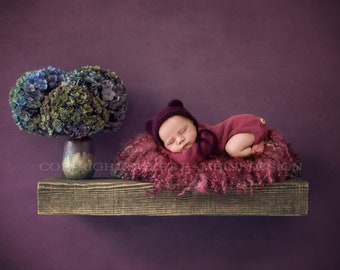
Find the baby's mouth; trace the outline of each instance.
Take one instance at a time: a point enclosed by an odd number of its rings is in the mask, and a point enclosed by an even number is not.
[[[192,144],[193,143],[189,142],[185,144],[182,149],[186,149],[191,148]]]

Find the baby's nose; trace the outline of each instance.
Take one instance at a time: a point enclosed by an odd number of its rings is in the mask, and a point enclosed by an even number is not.
[[[177,142],[178,144],[182,144],[184,141],[184,137],[182,136],[178,136],[177,138]]]

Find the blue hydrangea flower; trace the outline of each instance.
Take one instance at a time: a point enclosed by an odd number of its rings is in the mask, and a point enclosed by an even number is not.
[[[46,96],[54,89],[60,85],[66,80],[67,76],[66,72],[53,67],[46,67],[48,68],[33,71],[25,72],[17,81],[15,85],[10,92],[10,97],[9,101],[13,116],[13,118],[20,129],[34,134],[43,135],[47,135],[46,132],[41,129],[39,125],[40,121],[40,108]]]

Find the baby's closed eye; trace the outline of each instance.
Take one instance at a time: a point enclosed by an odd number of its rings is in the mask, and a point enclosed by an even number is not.
[[[185,128],[182,129],[178,132],[181,134],[185,133],[187,130],[186,126]]]
[[[169,141],[168,141],[166,145],[169,146],[170,146],[176,141],[173,139]]]

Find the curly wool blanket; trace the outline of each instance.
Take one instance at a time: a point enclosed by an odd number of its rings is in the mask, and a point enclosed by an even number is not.
[[[201,193],[215,192],[219,197],[223,194],[227,193],[229,188],[235,189],[241,193],[251,192],[254,185],[262,186],[283,181],[288,178],[298,175],[300,167],[299,161],[290,144],[275,130],[270,130],[265,142],[266,146],[264,152],[260,155],[242,159],[235,158],[231,158],[227,156],[215,156],[208,159],[197,164],[178,164],[169,159],[167,155],[163,154],[153,140],[151,136],[145,133],[138,135],[128,143],[119,153],[114,162],[113,176],[125,179],[129,179],[147,182],[152,182],[154,187],[152,194],[154,196],[165,190],[178,191],[177,197],[182,196],[190,191],[195,191]]]

